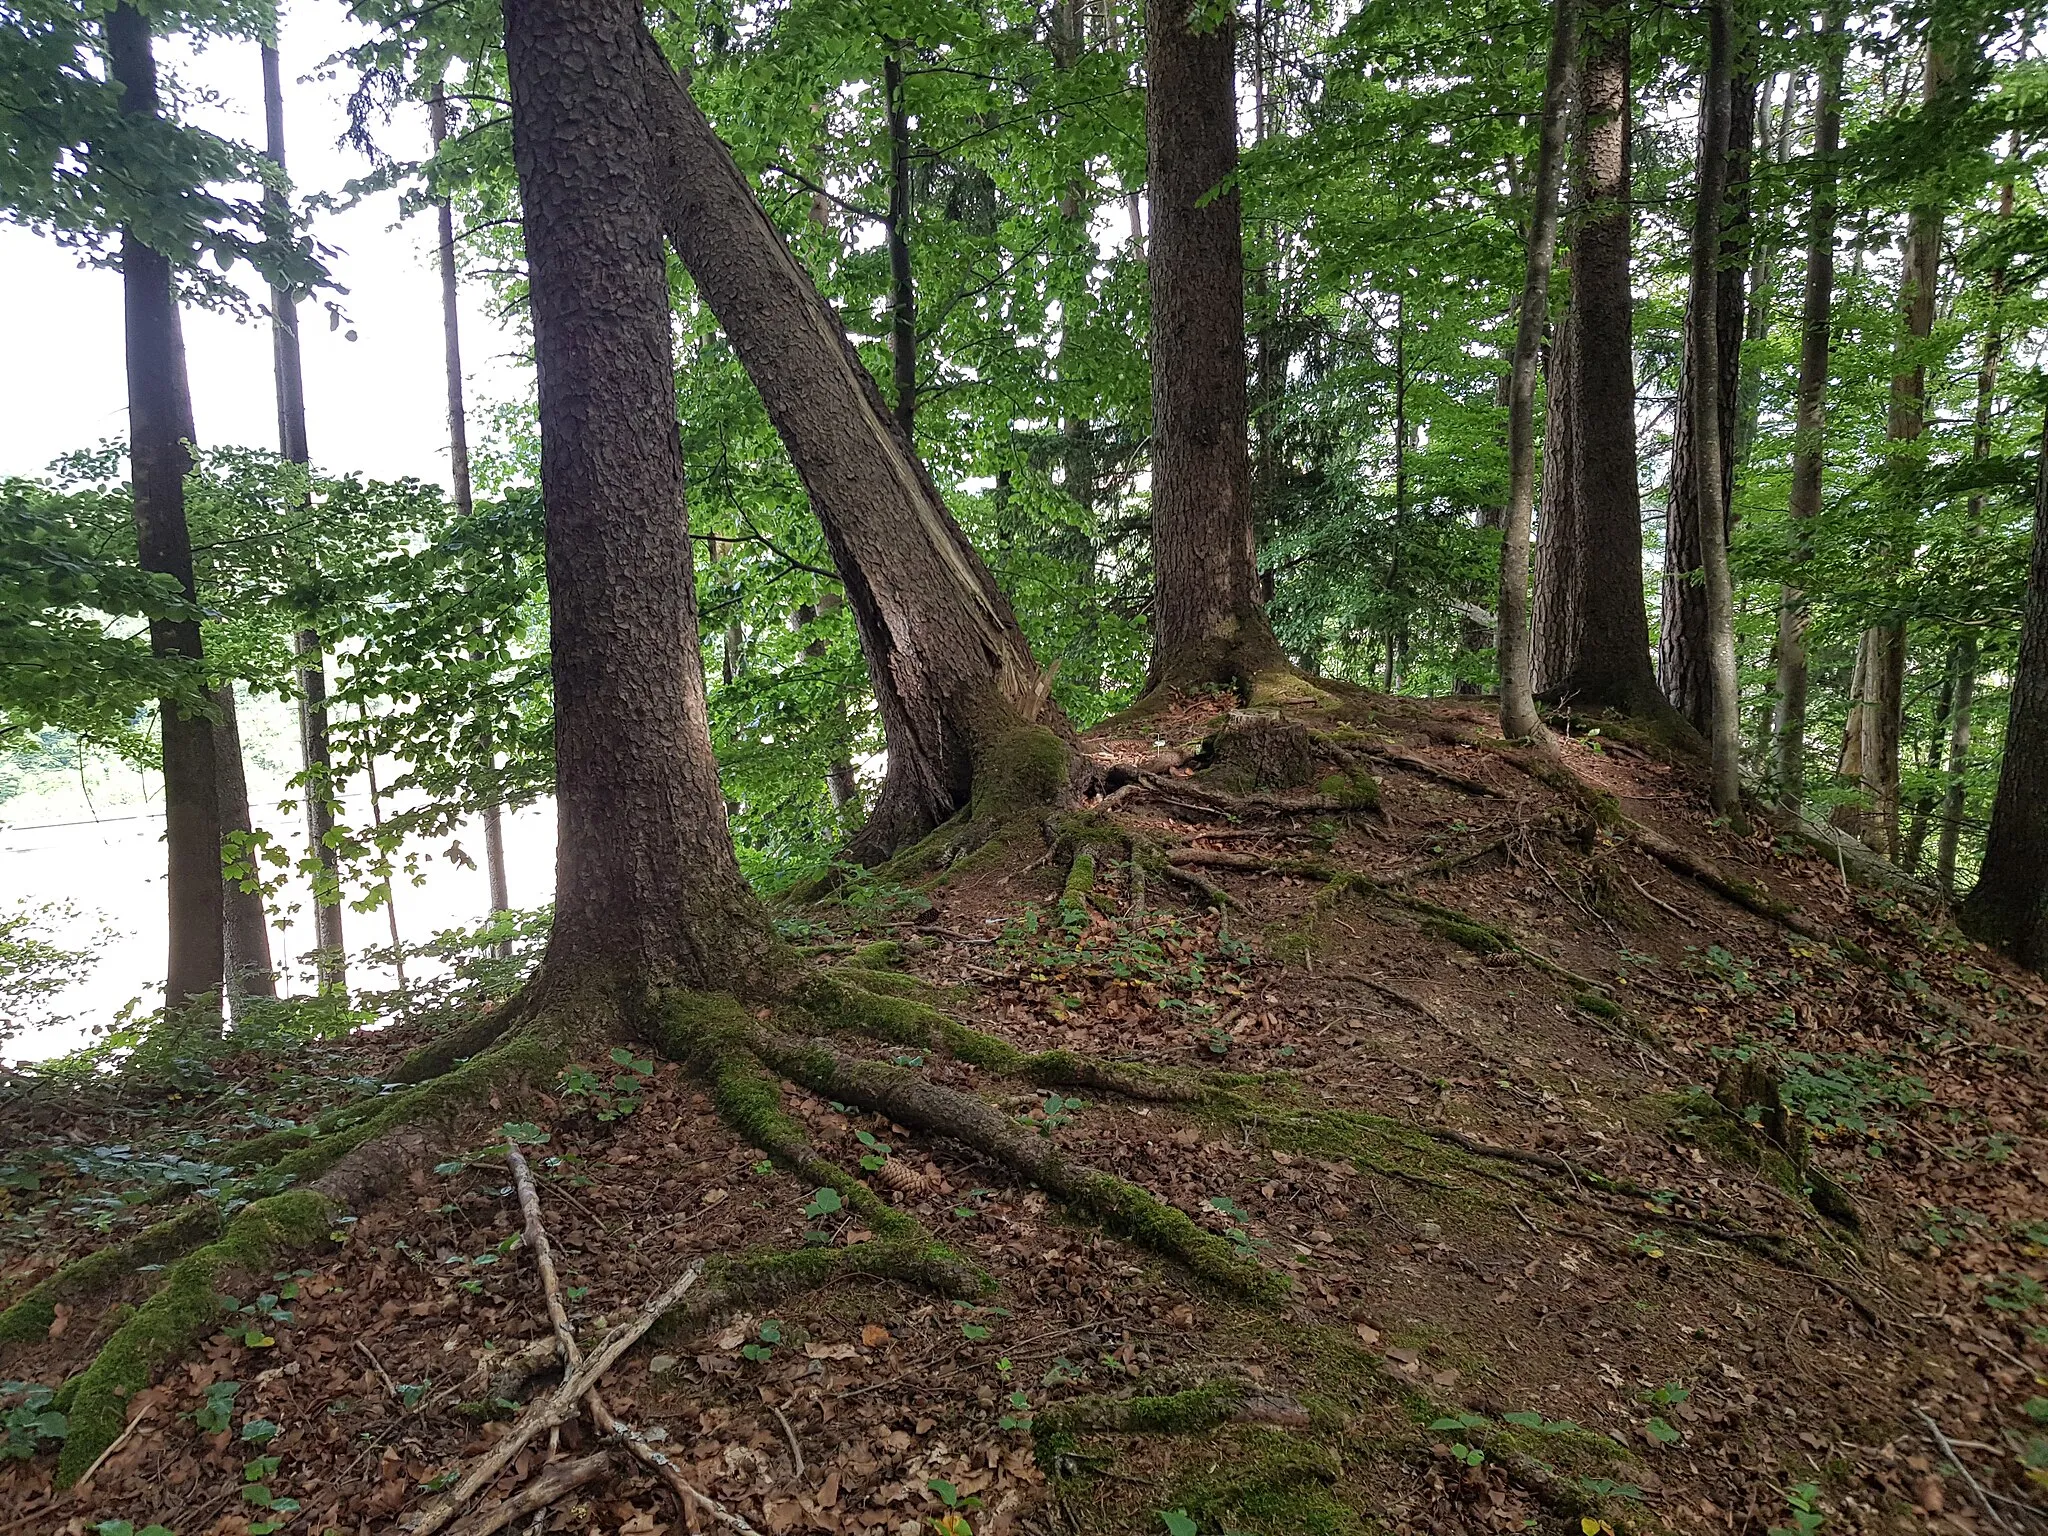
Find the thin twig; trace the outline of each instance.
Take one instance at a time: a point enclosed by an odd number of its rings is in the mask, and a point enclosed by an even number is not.
[[[394,1400],[402,1400],[398,1388],[393,1379],[374,1354],[365,1340],[358,1338],[354,1342],[354,1346],[371,1365],[385,1386],[390,1397]]]
[[[1954,1465],[1989,1520],[2001,1530],[2016,1534],[2011,1524],[1999,1513],[1935,1420],[1916,1403],[1914,1411],[1948,1460]]]
[[[779,1404],[769,1403],[769,1407],[780,1424],[788,1442],[792,1458],[794,1479],[800,1482],[805,1476],[806,1466],[796,1434],[789,1420]]]
[[[573,1490],[603,1475],[610,1460],[608,1452],[600,1451],[575,1461],[553,1463],[517,1492],[458,1528],[451,1536],[488,1536],[529,1514],[541,1519],[548,1507]]]
[[[514,1177],[524,1224],[523,1236],[540,1272],[548,1313],[565,1365],[565,1374],[575,1375],[581,1362],[581,1351],[567,1316],[531,1170],[515,1143],[507,1142],[506,1155]],[[652,1447],[638,1431],[615,1418],[594,1381],[583,1395],[583,1403],[599,1433],[610,1437],[663,1481],[686,1507],[693,1504],[720,1523],[745,1536],[757,1536],[745,1520],[689,1483],[667,1457]]]
[[[74,1491],[82,1491],[104,1463],[129,1441],[143,1421],[154,1409],[155,1401],[147,1401],[141,1408],[119,1436],[106,1447],[74,1484]]]

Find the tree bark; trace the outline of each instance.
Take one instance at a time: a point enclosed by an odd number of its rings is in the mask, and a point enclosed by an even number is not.
[[[2038,972],[2048,968],[2048,422],[2044,422],[2041,463],[2036,489],[2033,541],[2017,664],[2014,671],[2002,762],[1983,862],[1976,885],[1959,914],[1964,930]]]
[[[1726,366],[1720,350],[1727,321],[1732,320],[1739,363],[1741,310],[1724,317],[1726,257],[1722,224],[1725,178],[1729,171],[1733,56],[1737,47],[1730,14],[1734,0],[1710,0],[1708,65],[1702,80],[1700,154],[1697,169],[1688,329],[1697,380],[1689,403],[1695,453],[1693,534],[1698,544],[1704,578],[1705,624],[1710,677],[1711,802],[1740,835],[1748,832],[1741,799],[1739,685],[1733,623],[1733,593],[1727,542],[1735,395],[1740,373]],[[1740,270],[1737,266],[1734,298],[1740,300]]]
[[[244,888],[240,879],[224,878],[224,960],[227,1000],[232,1015],[244,997],[276,997],[276,977],[261,890]],[[222,837],[253,834],[253,828],[234,686],[229,680],[210,692],[216,716],[214,727],[216,779]],[[254,862],[253,848],[244,857]]]
[[[535,346],[554,692],[558,858],[555,919],[542,965],[542,987],[591,976],[637,1006],[650,984],[745,993],[770,961],[775,945],[733,853],[708,732],[671,358],[669,292],[661,226],[647,179],[653,158],[638,12],[630,0],[510,0],[504,7],[515,165],[521,196]]]
[[[874,809],[848,852],[871,863],[969,805],[978,781],[1016,766],[1017,729],[1043,719],[1064,730],[1011,608],[914,454],[833,312],[760,207],[744,176],[649,36],[642,43],[638,86],[652,113],[655,194],[669,239],[745,365],[812,501],[852,606],[888,743],[888,767]],[[1053,794],[1059,787],[1040,778],[1034,787]]]
[[[1496,634],[1503,736],[1510,740],[1542,737],[1543,729],[1533,698],[1531,647],[1528,628],[1530,536],[1535,482],[1534,396],[1539,354],[1548,317],[1566,137],[1577,48],[1577,0],[1553,0],[1552,32],[1546,69],[1527,248],[1527,259],[1508,383],[1509,496],[1502,522],[1502,551]],[[1545,490],[1571,458],[1568,443],[1561,458],[1549,458]],[[1550,409],[1558,414],[1559,402],[1553,397]]]
[[[324,644],[316,628],[306,626],[293,632],[300,686],[299,708],[305,811],[310,855],[316,862],[314,881],[316,972],[320,991],[346,993],[346,960],[337,853],[329,839],[334,826],[335,793],[328,733]],[[275,284],[270,288],[274,377],[281,456],[304,469],[310,462],[296,294]],[[274,46],[263,45],[262,60],[266,130],[266,157],[282,172],[286,164],[280,60]],[[286,224],[287,212],[281,192],[273,188],[265,191],[265,216],[275,230]]]
[[[1833,821],[1894,862],[1900,853],[1900,751],[1903,723],[1906,628],[1904,619],[1889,619],[1869,627],[1862,640],[1869,653],[1864,697],[1853,707],[1845,730],[1860,737],[1853,754],[1860,800],[1837,807]],[[1921,347],[1933,330],[1945,210],[1938,204],[1922,200],[1910,209],[1901,273],[1901,365],[1893,373],[1886,431],[1894,445],[1917,443],[1925,428],[1927,370]],[[1924,468],[1910,451],[1895,447],[1886,474],[1892,517],[1901,530],[1916,519]],[[1942,49],[1929,42],[1921,99],[1934,103],[1949,80],[1953,69]],[[1893,567],[1911,558],[1910,541],[1900,541],[1885,556]],[[1851,754],[1845,741],[1845,769]]]
[[[1276,689],[1284,691],[1294,675],[1264,613],[1256,563],[1250,483],[1241,210],[1235,178],[1238,164],[1234,16],[1191,18],[1189,0],[1148,0],[1146,55],[1151,233],[1148,269],[1151,317],[1154,648],[1147,684],[1154,691],[1229,684],[1250,699]]]
[[[129,227],[123,227],[121,245],[133,506],[140,568],[175,579],[188,603],[197,604],[184,494],[194,431],[181,323],[170,260]],[[214,728],[203,709],[167,696],[159,704],[166,826],[169,935],[165,1009],[200,1026],[217,1025],[224,968],[222,845]],[[120,87],[123,116],[154,117],[160,106],[149,22],[133,5],[123,3],[105,16],[109,77]],[[204,663],[199,620],[194,617],[151,621],[151,652],[188,663],[196,683]]]
[[[444,196],[436,199],[438,268],[440,278],[452,489],[458,515],[466,521],[473,513],[473,487],[468,446],[458,300],[458,279],[451,200]],[[509,911],[509,887],[504,848],[502,803],[494,798],[485,803],[482,814],[491,916]],[[445,141],[448,123],[445,97],[438,85],[430,102],[430,142],[437,152]],[[506,938],[493,947],[500,959],[510,957],[512,943]],[[482,744],[495,769],[495,747],[487,733]]]
[[[1697,282],[1689,291],[1668,491],[1657,676],[1666,698],[1703,736],[1711,733],[1714,713],[1711,621],[1698,509],[1702,505],[1700,415],[1695,399],[1701,386],[1699,330],[1692,313]],[[1756,82],[1748,72],[1754,44],[1747,36],[1736,43],[1743,61],[1728,94],[1723,211],[1715,241],[1719,253],[1710,297],[1715,315],[1712,421],[1718,438],[1712,455],[1720,464],[1718,499],[1725,524],[1731,525],[1745,322],[1745,275],[1751,226],[1748,207],[1756,106]],[[1701,112],[1699,165],[1708,165],[1708,113]]]
[[[1845,36],[1845,14],[1839,7],[1831,9],[1823,21],[1823,55],[1815,112],[1814,164],[1805,270],[1789,515],[1792,527],[1794,571],[1809,557],[1808,530],[1821,509],[1826,389],[1829,369]],[[1782,585],[1778,611],[1778,662],[1773,732],[1776,745],[1774,775],[1778,803],[1796,814],[1804,804],[1805,740],[1808,696],[1807,599],[1795,583]]]
[[[907,444],[915,444],[914,422],[918,399],[918,347],[916,294],[909,241],[911,213],[910,144],[902,62],[903,44],[885,40],[884,80],[885,112],[889,142],[888,170],[889,180],[888,214],[885,225],[891,272],[891,345],[895,420]]]
[[[1570,308],[1552,366],[1568,375],[1567,388],[1551,402],[1571,413],[1556,434],[1570,443],[1568,495],[1545,497],[1546,523],[1539,548],[1534,652],[1536,692],[1543,698],[1583,709],[1609,708],[1662,721],[1673,717],[1653,674],[1642,582],[1630,285],[1631,214],[1629,0],[1607,0],[1584,10],[1586,38],[1580,70],[1571,201]]]

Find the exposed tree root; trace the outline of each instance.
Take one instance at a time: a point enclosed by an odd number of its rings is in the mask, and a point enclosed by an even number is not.
[[[1306,1427],[1310,1414],[1295,1400],[1258,1390],[1251,1382],[1225,1377],[1176,1393],[1079,1397],[1056,1403],[1036,1413],[1032,1426],[1035,1456],[1042,1468],[1052,1472],[1073,1453],[1078,1436],[1088,1434],[1199,1434],[1230,1423],[1259,1423],[1287,1427]]]
[[[1316,733],[1314,738],[1317,744],[1333,754],[1351,749],[1478,797],[1487,798],[1506,798],[1501,791],[1489,784],[1440,767],[1389,742],[1348,729],[1341,732]]]
[[[25,1293],[0,1314],[0,1351],[10,1344],[33,1342],[47,1337],[59,1304],[76,1307],[104,1298],[127,1277],[146,1266],[170,1263],[220,1235],[224,1221],[218,1207],[211,1203],[190,1206],[123,1243],[95,1251],[69,1263]]]

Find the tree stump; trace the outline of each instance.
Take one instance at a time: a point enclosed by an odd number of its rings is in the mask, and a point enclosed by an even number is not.
[[[1314,782],[1318,777],[1311,734],[1305,725],[1262,711],[1232,710],[1221,727],[1207,739],[1203,756],[1210,778],[1221,787],[1238,792],[1295,788]]]

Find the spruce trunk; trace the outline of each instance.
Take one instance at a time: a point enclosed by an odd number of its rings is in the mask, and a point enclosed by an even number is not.
[[[1147,685],[1154,690],[1232,684],[1250,701],[1292,691],[1293,674],[1265,615],[1255,556],[1248,432],[1244,266],[1239,192],[1234,17],[1192,16],[1188,0],[1150,0],[1147,7],[1146,94],[1151,222],[1149,261],[1152,398],[1151,510],[1154,569],[1153,655]]]
[[[708,733],[671,358],[669,292],[661,225],[647,182],[652,156],[639,19],[631,0],[511,0],[504,8],[515,164],[521,196],[535,347],[554,693],[558,839],[556,915],[542,967],[542,987],[574,989],[584,978],[638,1007],[649,985],[747,991],[774,944],[734,856]]]
[[[1534,651],[1537,696],[1578,710],[1608,708],[1658,721],[1677,723],[1653,676],[1642,579],[1631,295],[1630,33],[1628,0],[1611,0],[1586,8],[1570,212],[1570,309],[1553,366],[1570,375],[1565,390],[1553,394],[1552,411],[1562,405],[1572,416],[1557,432],[1570,441],[1569,492],[1561,499],[1559,525],[1545,529],[1539,550]]]
[[[1964,930],[2036,971],[2048,971],[2048,422],[2044,422],[2041,461],[2037,478],[2033,538],[2017,664],[2014,671],[2001,768],[1983,860],[1976,885],[1959,914]]]
[[[174,579],[195,616],[151,621],[152,654],[186,663],[195,690],[203,674],[203,653],[184,491],[194,433],[181,322],[170,260],[126,227],[121,242],[133,505],[140,568]],[[166,826],[169,935],[165,1008],[199,1027],[217,1026],[225,962],[221,827],[213,724],[196,698],[164,697],[159,704]],[[104,21],[110,77],[121,89],[121,111],[128,116],[155,116],[160,106],[149,21],[132,5],[121,3]]]
[[[1692,315],[1697,282],[1689,291],[1668,491],[1657,675],[1666,698],[1702,735],[1710,734],[1714,715],[1711,623],[1698,511],[1702,504],[1700,433],[1701,414],[1695,400],[1703,381],[1698,342],[1700,330]],[[1711,418],[1717,436],[1713,458],[1720,463],[1718,497],[1725,525],[1731,525],[1745,327],[1745,275],[1751,226],[1747,208],[1756,111],[1756,82],[1745,73],[1728,90],[1725,174],[1713,291],[1715,358]],[[1709,113],[1701,111],[1699,164],[1708,164]]]

